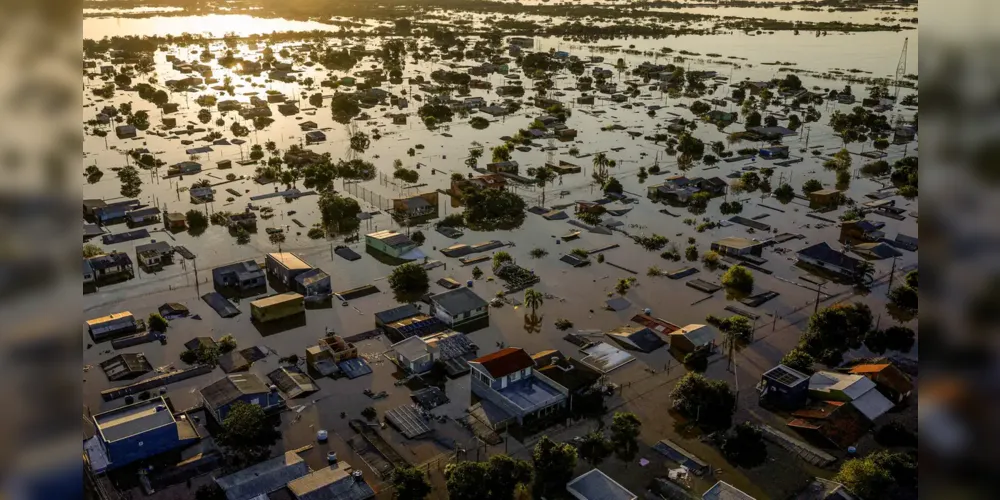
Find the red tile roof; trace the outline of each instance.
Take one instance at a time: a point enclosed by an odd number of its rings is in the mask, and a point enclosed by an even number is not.
[[[486,371],[494,378],[498,378],[515,372],[520,370],[534,366],[534,361],[523,349],[510,347],[503,349],[482,357],[473,360],[470,362],[481,364]]]
[[[855,374],[874,373],[880,372],[885,369],[891,365],[887,363],[883,364],[863,364],[854,366],[850,371],[850,372]]]
[[[869,364],[857,365],[851,369],[850,373],[866,376],[876,383],[884,386],[900,394],[906,394],[912,391],[913,385],[909,377],[896,366],[888,364]]]

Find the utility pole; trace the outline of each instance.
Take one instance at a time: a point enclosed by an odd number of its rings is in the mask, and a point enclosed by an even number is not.
[[[893,258],[891,271],[890,272],[888,287],[887,292],[887,297],[891,293],[895,272],[897,258],[895,255]]]
[[[814,309],[814,313],[815,315],[818,311],[818,307],[820,302],[820,296],[822,288],[825,284],[825,282],[821,283],[818,283],[817,286],[817,290],[816,288],[817,295],[815,304]]]

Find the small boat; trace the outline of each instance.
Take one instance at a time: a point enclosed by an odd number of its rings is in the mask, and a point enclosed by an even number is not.
[[[577,230],[573,230],[561,236],[561,238],[565,241],[573,240],[574,239],[578,238],[581,233],[581,231]]]

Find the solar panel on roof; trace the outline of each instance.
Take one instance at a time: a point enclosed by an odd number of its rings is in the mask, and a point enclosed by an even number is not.
[[[787,385],[791,385],[800,380],[801,380],[801,377],[792,373],[783,367],[778,365],[769,372],[768,376],[780,383]]]

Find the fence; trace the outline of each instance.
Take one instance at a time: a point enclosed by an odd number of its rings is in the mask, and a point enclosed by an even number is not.
[[[345,184],[344,191],[353,196],[372,205],[377,209],[389,211],[392,210],[392,199],[386,198],[363,187],[357,182]]]

